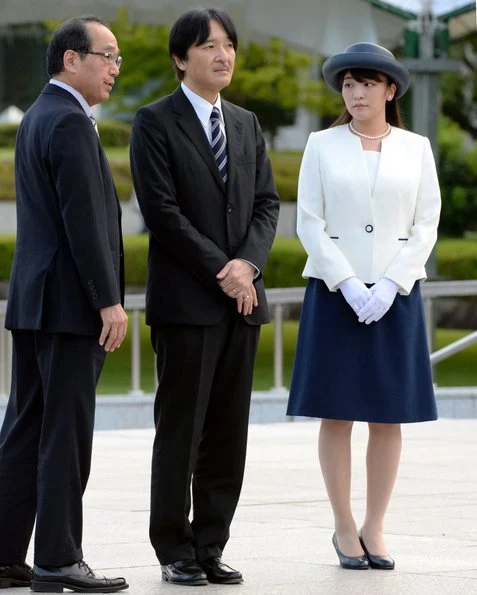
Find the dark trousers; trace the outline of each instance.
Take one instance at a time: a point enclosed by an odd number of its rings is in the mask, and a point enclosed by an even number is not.
[[[244,473],[253,367],[258,343],[260,327],[247,325],[237,314],[230,314],[219,325],[205,326],[166,325],[154,328],[152,332],[153,345],[156,351],[159,384],[155,404],[156,435],[153,448],[151,494],[150,538],[160,563],[167,564],[184,559],[203,559],[213,556],[220,556],[229,536],[229,528],[239,499]],[[189,520],[192,486],[193,520]]]
[[[40,566],[59,566],[73,563],[82,559],[82,497],[89,477],[93,435],[96,385],[104,362],[105,354],[96,337],[67,334],[51,334],[40,331],[13,330],[13,342],[12,388],[0,436],[0,563],[24,562],[36,518],[34,563]]]

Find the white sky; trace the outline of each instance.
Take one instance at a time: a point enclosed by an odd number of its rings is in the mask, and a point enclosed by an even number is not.
[[[425,5],[430,1],[434,14],[437,16],[451,12],[472,4],[472,0],[381,0],[386,4],[414,13],[421,13]]]

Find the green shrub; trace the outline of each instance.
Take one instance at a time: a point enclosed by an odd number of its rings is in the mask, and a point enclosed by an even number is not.
[[[108,147],[121,147],[129,145],[131,130],[131,126],[123,122],[112,120],[99,120],[98,125],[103,146]],[[0,147],[7,147],[14,148],[18,128],[18,124],[0,124]]]
[[[443,239],[438,241],[437,248],[437,274],[444,279],[455,280],[459,279],[464,280],[477,279],[477,241],[469,239]]]
[[[267,288],[304,286],[306,282],[301,276],[306,260],[306,253],[297,238],[276,238],[271,251],[264,273]],[[440,239],[437,246],[437,270],[439,275],[446,279],[477,279],[477,240],[459,239]],[[144,234],[135,236],[125,236],[124,240],[125,258],[125,276],[127,285],[140,287],[145,286],[147,275],[147,263],[148,235]],[[11,267],[15,241],[14,236],[0,236],[0,281],[8,279]]]
[[[306,260],[306,254],[301,244],[297,238],[281,238],[277,237],[274,242],[264,272],[264,279],[267,288],[290,287],[302,286],[306,284],[306,280],[301,276]]]
[[[110,165],[112,174],[120,201],[126,201],[130,199],[133,187],[130,170],[129,160],[114,160],[110,160]]]
[[[296,201],[297,193],[298,176],[301,162],[301,152],[271,152],[270,157],[275,181],[281,201],[293,202]]]
[[[10,278],[10,273],[13,260],[13,256],[15,247],[15,236],[9,235],[2,235],[0,238],[0,281],[6,281]]]
[[[124,241],[125,267],[125,281],[128,286],[142,287],[146,285],[147,273],[148,234],[133,236],[125,236]]]
[[[98,127],[101,140],[104,147],[121,147],[128,146],[130,142],[131,130],[130,124],[113,120],[100,120],[98,123]]]
[[[466,139],[464,134],[456,125],[443,118],[440,123],[439,130],[439,178],[442,196],[442,209],[440,223],[440,233],[454,237],[462,236],[465,231],[477,229],[477,144],[470,152],[466,147]]]
[[[132,190],[132,183],[130,171],[129,160],[119,159],[111,159],[110,164],[112,173],[116,186],[119,198],[122,202],[130,199]],[[15,201],[14,165],[13,155],[11,158],[4,158],[0,160],[0,201]]]
[[[18,128],[18,124],[0,124],[0,147],[8,147],[13,148],[15,145],[16,137]]]
[[[14,174],[13,159],[2,159],[0,162],[0,201],[6,201],[15,199],[14,183]]]

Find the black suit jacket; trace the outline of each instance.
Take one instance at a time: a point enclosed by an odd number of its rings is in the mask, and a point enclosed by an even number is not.
[[[15,160],[17,219],[17,241],[9,288],[6,327],[10,329],[24,329],[83,334],[97,334],[101,327],[99,309],[122,302],[124,285],[122,237],[120,223],[121,212],[109,166],[94,128],[81,106],[70,93],[55,85],[48,84],[24,117],[18,131]]]
[[[279,208],[279,201],[262,133],[255,115],[226,101],[222,101],[227,139],[228,163],[228,181],[225,185],[219,173],[208,139],[192,105],[179,87],[173,94],[140,109],[135,117],[131,142],[131,167],[136,194],[150,235],[146,320],[152,326],[165,323],[204,325],[217,324],[235,303],[222,292],[215,276],[230,259],[241,258],[250,261],[262,272],[274,238]],[[255,281],[259,305],[245,320],[251,324],[261,324],[269,320],[262,276]]]

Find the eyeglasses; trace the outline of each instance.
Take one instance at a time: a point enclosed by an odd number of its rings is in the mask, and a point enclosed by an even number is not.
[[[101,56],[105,58],[108,62],[111,65],[115,64],[119,70],[123,60],[120,55],[116,55],[112,53],[106,52],[99,52],[87,50],[72,50],[80,53]]]

